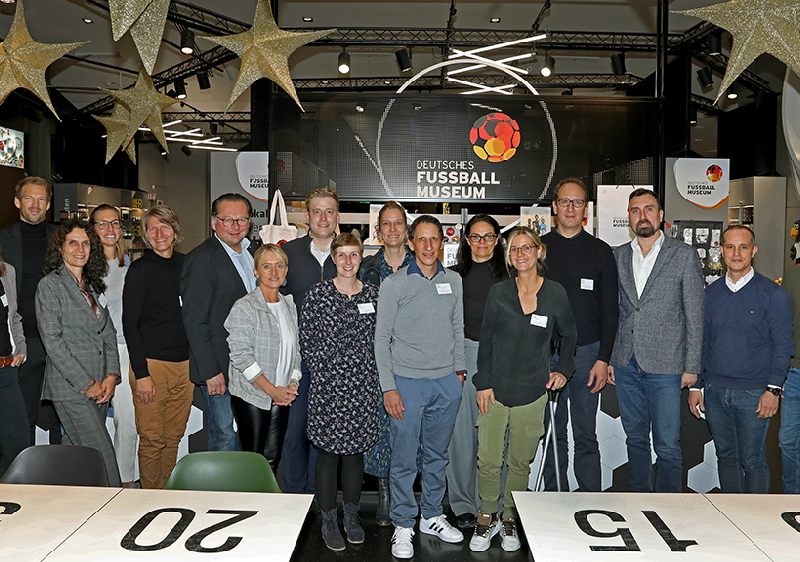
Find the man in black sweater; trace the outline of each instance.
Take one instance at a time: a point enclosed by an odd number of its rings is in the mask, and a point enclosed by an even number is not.
[[[581,491],[598,492],[602,490],[600,460],[596,431],[596,418],[600,392],[607,382],[609,361],[615,338],[619,313],[617,268],[611,249],[606,243],[594,237],[583,229],[588,197],[585,184],[578,178],[566,178],[559,183],[554,191],[552,209],[558,220],[557,228],[541,238],[547,247],[546,277],[560,283],[566,290],[578,331],[578,345],[575,357],[575,374],[561,392],[556,415],[555,428],[557,436],[561,491],[570,491],[567,476],[568,459],[566,430],[569,406],[574,442],[574,472]],[[557,490],[554,466],[553,452],[549,449],[545,466],[545,485],[547,490]]]
[[[288,256],[289,266],[285,284],[280,291],[293,296],[299,318],[303,299],[310,288],[322,281],[336,277],[336,268],[330,256],[330,248],[338,225],[339,209],[338,197],[335,192],[323,188],[311,192],[306,199],[306,221],[309,226],[309,234],[284,244],[282,248]],[[288,493],[313,493],[315,489],[314,482],[315,477],[316,451],[307,438],[307,405],[310,375],[304,361],[301,365],[302,375],[298,389],[298,395],[292,405],[282,451],[284,482]]]
[[[23,329],[27,345],[27,359],[19,368],[19,386],[22,393],[28,417],[31,444],[35,444],[35,430],[40,407],[40,401],[46,358],[46,354],[40,338],[35,311],[35,294],[43,268],[48,240],[57,227],[44,221],[52,198],[52,189],[44,178],[31,176],[23,179],[16,185],[14,202],[20,213],[20,220],[0,230],[0,249],[3,253],[3,259],[16,268],[16,278],[19,312],[22,318]],[[60,443],[61,431],[57,416],[50,402],[46,400],[44,407],[49,421],[50,443]]]

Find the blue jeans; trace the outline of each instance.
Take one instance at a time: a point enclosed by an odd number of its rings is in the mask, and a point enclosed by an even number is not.
[[[301,362],[302,377],[298,386],[298,394],[291,406],[282,450],[283,468],[283,477],[287,493],[306,493],[313,494],[315,490],[315,474],[317,458],[317,450],[310,442],[307,435],[308,405],[308,395],[311,376],[304,362]]]
[[[428,519],[443,514],[442,502],[446,488],[445,473],[449,459],[448,450],[462,394],[462,384],[455,372],[437,379],[414,379],[395,376],[395,383],[405,408],[402,421],[391,418],[390,436],[392,451],[390,474],[390,516],[395,527],[412,527],[419,511],[413,490],[413,485],[417,472],[417,454],[419,443],[423,444],[421,512],[424,518]]]
[[[629,364],[621,368],[615,368],[615,376],[621,421],[627,436],[626,443],[628,456],[629,482],[633,492],[653,492],[653,476],[650,435],[652,429],[653,447],[657,456],[658,479],[655,491],[667,493],[680,493],[682,489],[682,458],[680,439],[681,375],[648,373],[641,370],[633,355]]]
[[[591,394],[592,387],[587,386],[590,371],[596,362],[599,349],[599,342],[577,347],[575,358],[575,373],[560,393],[556,410],[555,423],[561,486],[561,491],[569,491],[569,483],[567,474],[568,462],[567,421],[571,419],[574,444],[574,459],[573,468],[580,490],[584,492],[602,492],[600,458],[596,429],[596,422],[600,393]],[[557,491],[553,453],[552,448],[548,448],[544,472],[546,491]],[[551,371],[557,367],[559,357],[556,352],[551,361]],[[545,414],[545,432],[550,423],[550,417]]]
[[[712,385],[706,382],[704,394],[705,414],[716,450],[720,486],[722,493],[754,493],[765,494],[769,492],[770,476],[765,453],[769,419],[758,419],[756,412],[763,390],[735,390]]]
[[[234,420],[229,391],[227,389],[223,395],[209,395],[207,385],[201,385],[200,388],[205,401],[205,415],[208,422],[208,451],[237,451],[241,450],[237,435],[233,427]]]
[[[790,368],[786,382],[780,408],[781,412],[781,424],[779,432],[779,443],[782,455],[783,480],[783,493],[800,494],[800,369]]]
[[[2,457],[0,461],[0,476],[2,476],[19,453],[30,445],[28,418],[23,397],[18,384],[18,378],[19,368],[8,366],[0,370],[0,448]]]

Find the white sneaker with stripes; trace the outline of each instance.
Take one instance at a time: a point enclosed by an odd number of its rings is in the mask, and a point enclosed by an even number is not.
[[[420,518],[419,528],[421,533],[436,536],[442,540],[449,543],[457,543],[462,541],[464,537],[460,531],[449,524],[444,514],[428,519]]]

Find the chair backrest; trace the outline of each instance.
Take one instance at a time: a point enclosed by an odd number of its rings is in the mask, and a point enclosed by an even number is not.
[[[280,493],[280,489],[268,461],[261,455],[253,452],[237,451],[208,451],[188,454],[179,460],[166,484],[164,489],[183,490],[255,492]]]
[[[58,445],[39,445],[26,448],[16,457],[0,480],[0,483],[17,484],[84,486],[94,486],[105,487],[109,486],[104,462],[101,453],[96,449],[80,446]]]

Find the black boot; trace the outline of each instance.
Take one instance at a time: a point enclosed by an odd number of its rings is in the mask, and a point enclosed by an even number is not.
[[[337,509],[335,508],[329,511],[321,512],[322,520],[322,524],[321,533],[326,546],[333,551],[341,551],[345,550],[345,543],[338,526]]]
[[[358,513],[360,505],[352,503],[344,503],[343,508],[344,516],[343,521],[343,525],[346,532],[347,541],[353,544],[360,544],[364,542],[365,536],[363,529],[360,524]]]
[[[376,523],[380,526],[387,526],[391,525],[391,520],[389,516],[389,477],[381,478],[379,476],[378,481],[379,503],[376,515]]]

